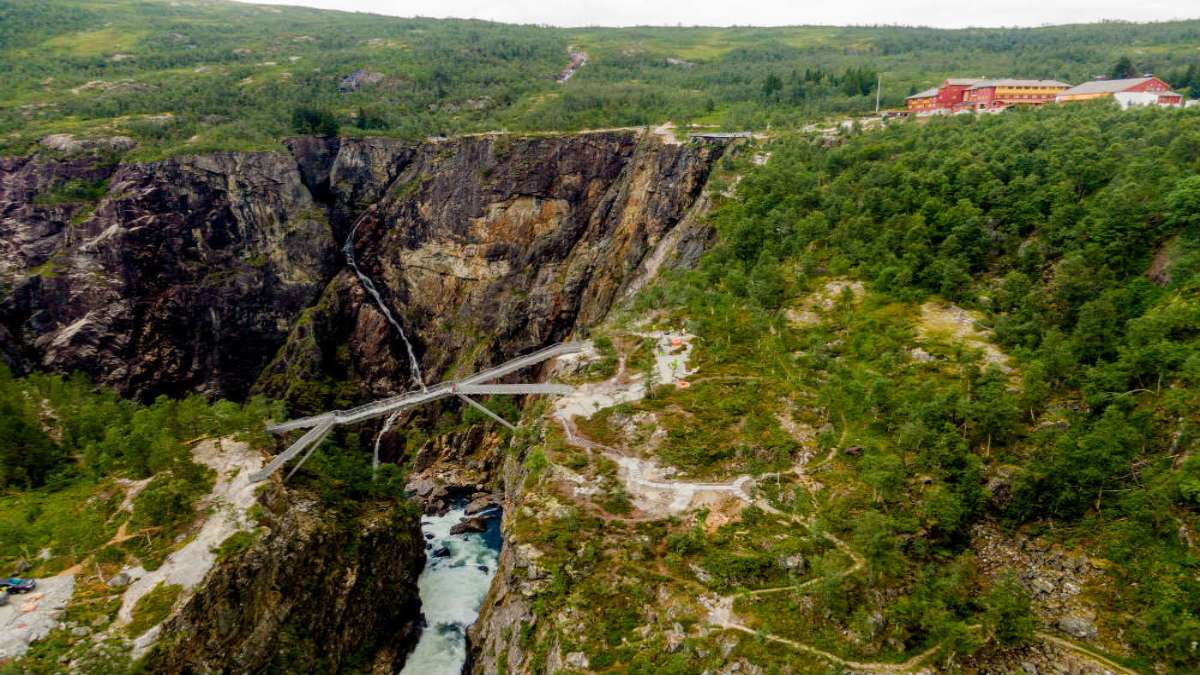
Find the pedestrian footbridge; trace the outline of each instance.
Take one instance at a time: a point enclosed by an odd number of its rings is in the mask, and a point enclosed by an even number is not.
[[[268,426],[267,431],[278,434],[307,428],[307,432],[250,478],[255,482],[262,481],[286,463],[301,454],[306,453],[288,475],[290,477],[308,458],[333,427],[360,423],[368,420],[392,415],[400,411],[449,397],[457,397],[509,428],[511,424],[496,415],[469,396],[476,395],[570,394],[573,389],[567,385],[536,383],[506,384],[486,384],[522,369],[562,355],[577,353],[584,349],[584,342],[569,342],[554,345],[454,381],[445,382],[416,391],[379,400],[346,410],[337,410]]]

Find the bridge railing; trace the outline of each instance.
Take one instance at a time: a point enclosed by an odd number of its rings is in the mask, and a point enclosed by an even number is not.
[[[559,355],[581,352],[585,343],[574,342],[552,345],[467,377],[457,382],[444,382],[419,392],[410,392],[365,404],[346,410],[337,410],[268,426],[268,432],[279,433],[299,429],[309,430],[251,477],[253,481],[260,481],[309,447],[309,451],[293,469],[293,473],[305,462],[316,446],[335,426],[354,423],[389,414],[401,409],[456,395],[511,428],[510,424],[467,396],[469,394],[531,394],[542,393],[565,394],[571,392],[571,388],[565,385],[538,383],[514,384],[482,384]]]
[[[362,405],[346,410],[335,411],[335,415],[339,424],[349,424],[392,412],[400,408],[412,406],[452,395],[451,384],[443,383],[429,388],[425,391],[401,395]]]
[[[271,475],[274,471],[308,447],[317,443],[335,426],[335,420],[331,417],[317,424],[285,450],[274,458],[259,471],[251,475],[250,482],[258,482],[264,480]]]
[[[446,382],[433,386],[422,392],[410,392],[372,402],[344,410],[335,410],[321,414],[271,425],[266,429],[271,433],[283,433],[294,430],[314,428],[331,419],[335,425],[350,424],[388,414],[402,408],[417,405],[453,395],[455,387],[461,385],[475,385],[499,378],[524,368],[560,355],[581,352],[584,348],[584,342],[571,342],[552,345],[464,378],[458,382]]]
[[[579,342],[569,342],[550,346],[515,359],[460,380],[460,384],[477,384],[501,377],[515,371],[542,361],[561,355],[583,351],[585,343]]]

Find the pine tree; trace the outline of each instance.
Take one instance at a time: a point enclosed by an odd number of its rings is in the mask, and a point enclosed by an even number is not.
[[[774,73],[770,73],[764,82],[762,92],[764,98],[770,100],[776,97],[783,87],[783,83],[780,77]]]
[[[1122,56],[1114,66],[1110,74],[1112,79],[1124,79],[1136,77],[1138,74],[1131,59],[1127,56]]]

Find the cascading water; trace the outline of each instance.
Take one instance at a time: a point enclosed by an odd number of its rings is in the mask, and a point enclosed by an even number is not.
[[[343,246],[343,251],[349,265],[355,273],[363,287],[373,298],[375,302],[387,320],[395,329],[400,336],[405,346],[413,379],[416,384],[422,391],[426,390],[419,363],[415,356],[412,346],[404,331],[383,300],[372,280],[362,272],[356,262],[354,250],[354,240],[358,226],[362,221],[366,214],[354,223]]]
[[[449,530],[465,516],[465,507],[460,504],[442,516],[424,516],[421,526],[427,540],[427,561],[418,583],[426,625],[413,652],[408,658],[400,675],[460,675],[466,659],[466,630],[476,619],[497,567],[501,542],[498,517],[489,518],[486,532],[451,535]]]
[[[441,516],[427,516],[422,519],[422,529],[427,541],[426,565],[419,578],[418,585],[426,625],[413,652],[407,659],[401,675],[460,675],[466,660],[466,630],[476,619],[496,571],[501,543],[498,518],[489,517],[486,532],[451,535],[450,529],[465,517],[465,505],[460,504]],[[413,380],[424,392],[426,388],[419,364],[405,332],[384,302],[374,283],[357,265],[354,249],[354,239],[362,217],[353,225],[343,247],[347,262],[387,320],[397,332],[405,345]],[[388,417],[375,438],[373,468],[378,469],[380,443],[399,415],[399,410]]]
[[[399,415],[404,411],[398,410],[388,416],[377,435],[374,442],[372,467],[373,471],[377,471],[379,467],[379,454],[381,442],[384,435],[391,429]]]

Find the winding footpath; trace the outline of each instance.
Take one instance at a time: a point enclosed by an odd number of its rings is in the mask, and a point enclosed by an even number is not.
[[[624,358],[620,358],[616,375],[606,381],[578,386],[571,394],[556,399],[553,416],[562,427],[568,444],[591,453],[599,453],[618,465],[618,475],[637,507],[655,519],[680,514],[699,504],[710,503],[726,495],[749,500],[747,486],[755,480],[749,476],[742,476],[730,482],[705,482],[668,480],[668,471],[651,460],[644,459],[583,437],[573,421],[577,417],[588,417],[603,409],[643,399],[648,391],[644,375],[629,376]],[[694,371],[687,370],[687,362],[692,350],[691,335],[683,332],[659,332],[635,333],[638,338],[650,338],[656,340],[654,371],[655,381],[666,384],[684,382]],[[583,359],[596,356],[593,348],[580,354]]]
[[[780,510],[752,492],[758,481],[779,474],[743,475],[729,482],[701,482],[668,480],[666,471],[653,462],[586,438],[575,424],[575,417],[588,417],[605,408],[642,399],[648,393],[643,375],[629,376],[623,355],[619,360],[617,373],[607,380],[581,385],[571,394],[556,400],[551,417],[563,428],[567,444],[589,453],[598,453],[618,465],[618,476],[635,503],[648,517],[627,517],[606,515],[604,519],[632,522],[655,520],[678,514],[722,496],[731,495],[766,512],[813,532],[815,517],[806,518]],[[816,584],[821,578],[814,578],[804,582],[717,596],[702,585],[700,603],[708,609],[705,619],[710,626],[747,634],[815,656],[846,669],[876,673],[907,673],[915,671],[936,653],[941,645],[934,645],[902,662],[866,662],[850,660],[812,645],[754,629],[741,622],[734,610],[736,600],[784,592],[799,592]],[[683,332],[659,332],[634,333],[638,337],[656,339],[654,372],[657,382],[677,385],[696,372],[687,368],[694,336]],[[1139,674],[1084,646],[1039,630],[1036,637],[1093,663],[1103,671],[1126,675]],[[821,532],[822,536],[851,560],[851,565],[837,574],[839,578],[857,574],[865,567],[865,559],[842,539],[828,532]],[[807,488],[815,506],[817,482],[808,475],[805,460],[791,470]],[[582,352],[565,357],[590,361],[599,356],[589,342]],[[587,481],[564,469],[577,485]],[[697,586],[696,582],[664,574],[668,578]],[[832,460],[832,452],[814,466],[819,467]],[[576,490],[579,497],[590,492]]]

